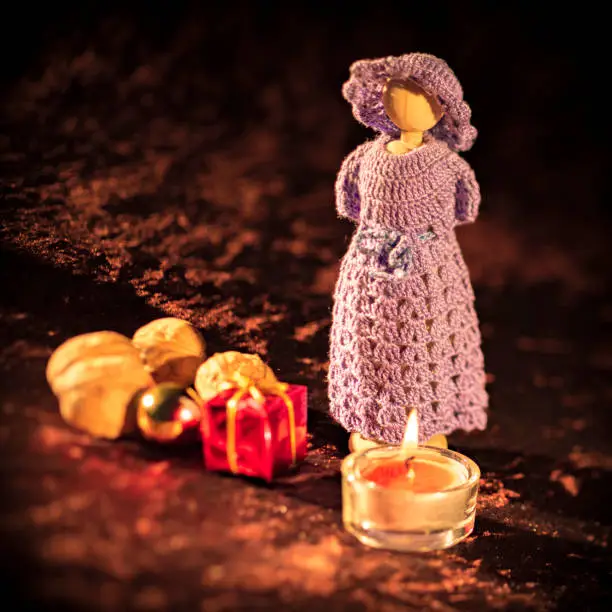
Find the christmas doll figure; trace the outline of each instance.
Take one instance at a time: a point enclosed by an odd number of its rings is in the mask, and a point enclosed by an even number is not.
[[[471,167],[456,152],[469,150],[477,134],[470,122],[471,114],[456,76],[444,61],[427,54],[414,53],[401,56],[354,62],[342,91],[358,121],[379,132],[378,137],[359,146],[345,159],[336,182],[336,202],[339,215],[357,222],[357,229],[342,262],[335,291],[330,353],[329,394],[331,415],[351,433],[351,448],[372,442],[401,443],[409,409],[418,409],[421,443],[436,434],[485,428],[487,420],[484,364],[473,290],[454,230],[457,225],[475,221],[480,203],[480,191]]]

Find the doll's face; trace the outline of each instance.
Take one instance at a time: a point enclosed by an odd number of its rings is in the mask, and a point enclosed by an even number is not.
[[[390,120],[402,131],[415,132],[423,132],[435,126],[443,115],[442,108],[435,98],[427,93],[413,81],[389,79],[383,88],[383,102],[385,110]]]

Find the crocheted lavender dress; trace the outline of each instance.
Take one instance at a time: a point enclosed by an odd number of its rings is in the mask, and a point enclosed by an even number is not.
[[[359,223],[343,261],[335,292],[330,354],[329,391],[331,415],[347,429],[365,437],[399,444],[404,432],[407,409],[416,407],[419,413],[421,442],[437,433],[449,433],[456,429],[483,429],[486,425],[487,397],[481,339],[469,275],[453,230],[458,224],[475,220],[480,202],[479,188],[470,166],[442,140],[428,133],[422,146],[406,154],[394,155],[385,148],[394,134],[385,134],[360,146],[343,163],[336,185],[337,212]]]

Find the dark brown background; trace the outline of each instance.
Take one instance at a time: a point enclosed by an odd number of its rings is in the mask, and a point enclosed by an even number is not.
[[[0,144],[0,364],[2,412],[0,435],[2,589],[20,602],[6,609],[121,610],[307,610],[318,604],[332,610],[601,610],[612,603],[610,540],[612,315],[609,267],[608,111],[605,21],[587,2],[567,13],[516,2],[509,8],[452,3],[355,6],[333,3],[276,7],[275,3],[87,3],[44,6],[23,2],[7,8],[2,46],[4,84]],[[467,156],[481,183],[484,199],[480,221],[459,233],[477,292],[491,391],[490,426],[486,432],[452,437],[451,444],[478,460],[483,472],[476,533],[447,553],[404,555],[366,550],[341,530],[338,463],[347,450],[347,435],[326,418],[325,380],[332,289],[352,227],[334,216],[333,181],[344,154],[372,134],[356,124],[339,92],[352,60],[418,50],[445,57],[461,80],[481,135]],[[198,448],[166,449],[128,440],[112,443],[93,440],[63,425],[43,375],[50,352],[70,335],[109,328],[131,335],[140,324],[170,313],[198,324],[212,351],[231,349],[260,352],[284,380],[308,384],[311,394],[311,453],[299,473],[272,486],[203,473]]]

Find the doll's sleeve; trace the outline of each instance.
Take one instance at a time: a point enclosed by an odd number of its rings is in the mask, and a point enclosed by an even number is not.
[[[458,175],[455,186],[455,217],[458,224],[461,224],[474,222],[478,214],[481,201],[480,187],[476,180],[474,172],[467,162],[461,159]]]
[[[348,218],[354,221],[359,220],[361,202],[358,187],[358,179],[360,164],[363,157],[364,149],[364,145],[361,145],[346,157],[338,174],[335,185],[336,207],[339,216]]]

